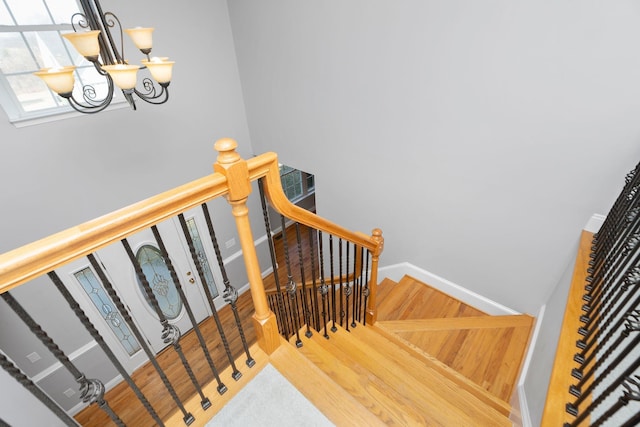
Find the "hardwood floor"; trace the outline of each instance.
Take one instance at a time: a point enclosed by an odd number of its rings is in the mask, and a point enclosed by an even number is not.
[[[178,408],[151,363],[147,363],[131,376],[161,418],[166,419]],[[128,426],[152,426],[156,424],[125,382],[122,382],[106,393],[105,398],[111,407]],[[182,402],[197,393],[181,363],[177,354],[172,347],[168,347],[157,356],[157,360],[174,387]],[[212,381],[214,376],[207,363],[194,332],[190,331],[182,337],[180,344],[200,384],[204,385]],[[218,337],[218,331],[214,319],[210,317],[200,324],[202,334],[205,338],[215,366],[220,373],[230,364],[221,341]],[[235,325],[235,319],[230,308],[227,306],[218,313],[221,323],[229,341],[229,345],[234,359],[245,360],[241,339]],[[249,291],[238,298],[238,307],[247,340],[250,345],[256,342],[256,335],[250,318],[254,311]],[[94,404],[86,408],[76,415],[75,419],[83,426],[103,426],[114,425],[106,413]],[[220,378],[225,385],[235,381],[232,377]],[[236,366],[242,372],[246,372],[248,367],[243,363]],[[220,396],[216,394],[207,396],[212,402]]]
[[[533,318],[527,315],[509,316],[490,316],[405,275],[400,282],[396,284],[388,279],[380,285],[379,320],[377,326],[395,334],[410,344],[436,358],[504,401],[508,402],[514,389],[533,325]]]

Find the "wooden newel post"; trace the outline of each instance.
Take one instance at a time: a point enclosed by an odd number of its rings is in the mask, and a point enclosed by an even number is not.
[[[377,242],[377,247],[372,253],[372,258],[371,271],[369,283],[369,296],[367,301],[366,316],[366,322],[372,326],[377,320],[377,302],[378,270],[379,257],[383,250],[384,246],[384,239],[382,235],[382,229],[377,228],[372,231],[372,239]]]
[[[269,308],[264,288],[250,224],[246,202],[251,191],[251,184],[249,178],[247,163],[235,150],[238,142],[229,138],[219,139],[215,144],[215,148],[219,153],[213,170],[226,176],[229,189],[227,200],[232,207],[232,212],[235,218],[239,238],[249,282],[251,294],[255,310],[253,320],[259,346],[269,355],[280,346],[280,341],[275,314]]]

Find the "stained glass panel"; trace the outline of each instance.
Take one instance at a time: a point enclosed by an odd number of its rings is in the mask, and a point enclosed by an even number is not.
[[[131,356],[140,350],[140,345],[132,334],[128,326],[123,320],[111,299],[107,294],[101,283],[90,268],[88,267],[75,273],[74,275],[95,306],[98,310],[125,350]]]
[[[143,245],[137,252],[136,257],[140,265],[160,307],[164,315],[170,320],[177,318],[182,310],[182,302],[179,296],[175,283],[174,283],[169,270],[163,259],[159,249],[150,245]],[[146,292],[138,279],[138,284],[146,298]],[[148,304],[151,306],[150,300],[146,299]]]
[[[205,277],[206,282],[213,298],[217,298],[219,294],[216,286],[211,268],[206,254],[204,248],[197,225],[194,218],[188,218],[186,221],[189,232],[198,256],[198,261]]]

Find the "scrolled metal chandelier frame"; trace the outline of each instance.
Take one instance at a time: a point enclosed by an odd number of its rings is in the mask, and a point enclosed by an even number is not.
[[[164,57],[150,57],[152,46],[152,28],[134,28],[125,30],[136,46],[146,57],[141,66],[129,64],[124,55],[124,40],[122,26],[117,16],[110,12],[104,12],[98,0],[79,0],[83,11],[74,14],[70,19],[74,32],[62,35],[71,42],[78,52],[94,65],[95,70],[106,79],[107,95],[99,99],[94,85],[89,84],[82,86],[82,96],[80,100],[73,95],[75,66],[56,67],[43,69],[35,73],[45,81],[49,88],[68,101],[72,108],[82,113],[97,113],[109,106],[113,100],[115,87],[119,87],[132,109],[136,110],[136,97],[148,103],[157,105],[165,103],[169,97],[168,87],[171,81],[173,62]],[[136,88],[137,80],[137,72],[141,69],[148,69],[152,78],[144,77],[141,82],[141,89]],[[120,42],[119,49],[113,36],[112,29],[119,32]]]

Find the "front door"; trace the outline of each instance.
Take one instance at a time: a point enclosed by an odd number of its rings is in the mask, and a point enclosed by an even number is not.
[[[58,274],[113,349],[127,370],[131,372],[146,361],[146,356],[99,281],[98,275],[85,257],[59,269]],[[162,327],[155,309],[149,301],[123,245],[118,242],[98,251],[95,255],[120,298],[125,303],[135,322],[154,352],[158,352],[168,345],[161,337]],[[132,251],[139,263],[161,309],[167,320],[178,327],[183,335],[194,326],[188,315],[185,302],[181,299],[167,264],[163,260],[160,248],[150,228],[127,238]],[[210,316],[210,308],[178,219],[174,218],[160,223],[157,227],[190,308],[197,323]],[[222,282],[213,249],[200,208],[185,213],[185,222],[207,285],[215,303],[220,303],[222,290],[219,286]]]

